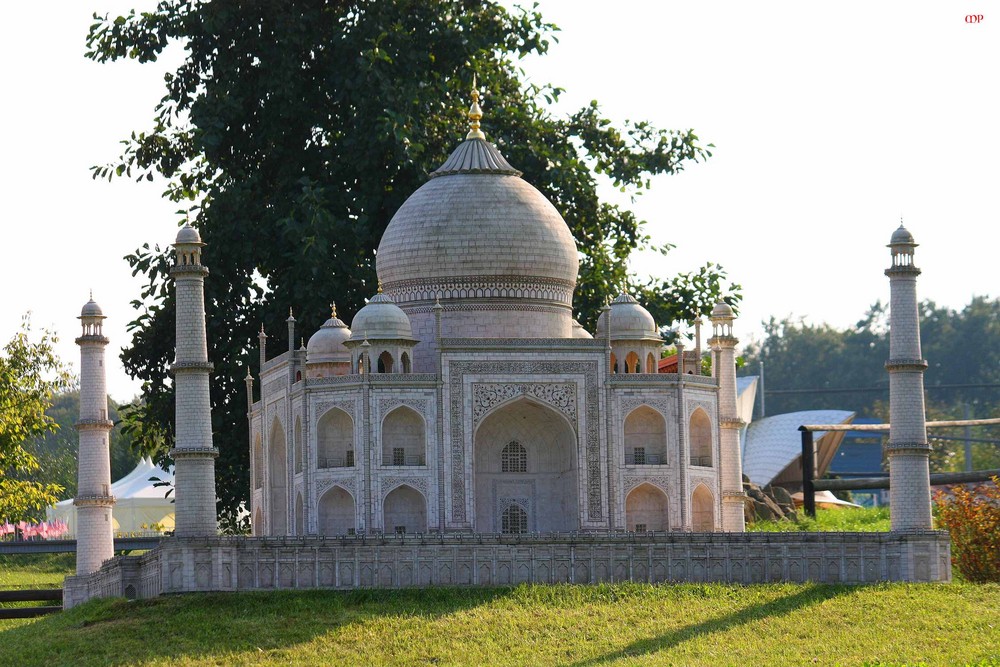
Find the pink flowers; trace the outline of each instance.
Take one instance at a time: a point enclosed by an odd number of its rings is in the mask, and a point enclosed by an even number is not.
[[[0,539],[14,539],[19,532],[21,539],[29,540],[38,539],[44,540],[60,538],[68,532],[68,526],[65,521],[55,520],[34,524],[22,521],[15,524],[7,523],[0,524]]]

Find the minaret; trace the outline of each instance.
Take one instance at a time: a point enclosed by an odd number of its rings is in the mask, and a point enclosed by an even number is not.
[[[740,445],[740,430],[743,424],[737,411],[736,368],[735,347],[738,341],[732,334],[732,325],[735,318],[732,308],[723,301],[718,301],[711,314],[714,335],[708,342],[716,353],[713,368],[719,388],[718,401],[719,406],[720,450],[719,472],[722,492],[722,531],[741,532],[745,531],[744,510],[744,496],[742,484],[742,467]]]
[[[209,387],[209,376],[214,366],[208,361],[204,298],[204,279],[209,270],[201,264],[201,249],[204,245],[197,231],[187,223],[178,233],[175,244],[175,264],[170,271],[175,280],[176,318],[176,346],[175,361],[171,368],[174,375],[175,393],[175,444],[171,454],[175,462],[175,534],[179,537],[217,535],[217,517],[214,461],[219,452],[213,445]]]
[[[893,265],[884,271],[890,282],[890,358],[885,364],[889,375],[890,397],[890,433],[887,448],[890,472],[890,505],[891,527],[892,531],[932,530],[929,472],[930,447],[926,433],[923,374],[928,364],[921,356],[918,306],[916,292],[916,278],[921,272],[913,262],[915,243],[913,237],[902,225],[892,235],[889,246]]]
[[[112,511],[115,501],[110,491],[111,484],[109,434],[114,424],[108,419],[108,403],[106,387],[105,348],[110,341],[102,334],[102,322],[105,317],[99,307],[91,297],[81,311],[82,334],[75,341],[81,348],[80,382],[80,417],[76,424],[79,440],[78,467],[78,488],[74,502],[77,518],[77,575],[86,575],[98,570],[103,562],[114,555]]]

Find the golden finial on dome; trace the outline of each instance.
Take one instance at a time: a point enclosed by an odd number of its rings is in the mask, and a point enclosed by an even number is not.
[[[335,302],[331,302],[330,306],[331,310],[331,315],[332,319],[337,317],[336,306]]]
[[[377,291],[378,295],[383,293],[383,289],[382,284],[380,279],[378,279],[377,282]]]
[[[479,93],[476,86],[476,78],[474,73],[473,87],[471,92],[472,104],[467,115],[470,121],[470,130],[466,137],[467,140],[472,139],[478,139],[485,140],[485,135],[480,129],[480,121],[483,116],[482,110],[479,104]]]

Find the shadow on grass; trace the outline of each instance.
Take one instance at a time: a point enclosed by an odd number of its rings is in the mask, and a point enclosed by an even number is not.
[[[280,650],[303,644],[351,624],[362,623],[377,617],[382,623],[409,617],[436,618],[492,602],[512,594],[513,588],[441,589],[336,591],[328,590],[190,594],[159,597],[147,600],[127,601],[122,598],[95,600],[68,611],[4,630],[0,625],[0,667],[7,664],[5,656],[17,655],[17,665],[53,665],[57,664],[94,665],[140,664],[153,659],[225,659],[235,653]]]
[[[735,627],[771,618],[787,615],[807,607],[856,592],[857,586],[813,585],[791,594],[760,604],[750,606],[720,617],[716,617],[677,629],[659,636],[636,641],[621,649],[609,654],[574,663],[571,667],[590,667],[613,662],[620,659],[643,656],[670,649],[690,640],[706,635],[725,632]]]

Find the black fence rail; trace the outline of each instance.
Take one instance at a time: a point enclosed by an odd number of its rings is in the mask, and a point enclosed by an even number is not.
[[[0,555],[17,554],[56,553],[76,553],[76,540],[1,540],[0,545]],[[114,539],[114,551],[148,550],[156,547],[162,538],[158,536],[150,536],[148,537],[123,537]]]
[[[22,602],[39,602],[58,601],[58,605],[26,606],[0,606],[0,620],[31,618],[58,612],[62,610],[63,588],[44,588],[42,589],[24,589],[0,590],[0,604]]]

